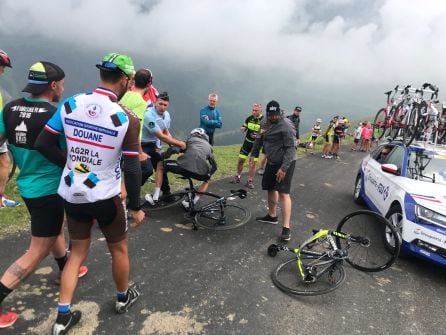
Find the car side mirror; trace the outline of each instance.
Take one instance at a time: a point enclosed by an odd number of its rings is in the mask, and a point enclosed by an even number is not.
[[[394,164],[382,164],[381,167],[382,171],[392,174],[397,175],[399,175],[398,167]]]

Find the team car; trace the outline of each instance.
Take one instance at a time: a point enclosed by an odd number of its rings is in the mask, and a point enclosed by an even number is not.
[[[446,147],[438,145],[414,144],[407,147],[402,142],[388,142],[377,146],[371,153],[364,158],[358,171],[355,184],[354,197],[355,202],[367,205],[370,209],[383,215],[395,226],[400,234],[401,243],[401,253],[414,255],[445,266],[446,262]],[[395,237],[387,234],[385,243],[391,246]]]

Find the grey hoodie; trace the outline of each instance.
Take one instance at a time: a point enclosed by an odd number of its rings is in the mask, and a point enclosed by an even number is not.
[[[268,161],[268,163],[274,165],[281,165],[281,169],[286,172],[290,166],[291,162],[296,160],[296,131],[292,122],[288,119],[282,116],[277,123],[271,123],[267,120],[262,127],[261,135],[256,138],[252,152],[252,156],[258,157],[261,148],[263,145]]]

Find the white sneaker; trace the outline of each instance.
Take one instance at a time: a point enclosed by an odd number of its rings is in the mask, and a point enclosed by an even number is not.
[[[153,199],[151,194],[147,193],[144,197],[144,198],[149,204],[153,206],[155,205],[155,201]]]
[[[263,168],[259,168],[257,172],[258,175],[263,175],[264,173],[264,169]]]
[[[18,202],[5,198],[7,197],[2,197],[0,207],[4,207],[9,208],[16,207],[20,204]]]
[[[325,158],[326,158],[326,155],[324,154],[320,157]]]

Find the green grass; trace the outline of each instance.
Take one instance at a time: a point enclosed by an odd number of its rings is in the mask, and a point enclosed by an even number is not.
[[[4,208],[0,209],[0,236],[13,232],[25,229],[29,229],[29,214],[17,190],[14,177],[7,185],[5,193],[8,197],[21,203],[17,208]],[[238,143],[237,145],[219,146],[214,146],[214,154],[218,165],[218,169],[212,179],[219,179],[231,176],[235,174],[240,146]],[[172,190],[178,190],[186,187],[188,183],[181,179],[177,178],[170,173],[169,178]],[[153,183],[146,183],[143,187],[141,193],[142,195],[153,191]],[[323,141],[320,137],[316,150],[316,152],[322,151]],[[298,148],[297,153],[300,157],[306,155],[305,149]],[[348,137],[342,144],[352,143],[351,137]],[[304,134],[301,139],[307,139],[309,134]],[[247,171],[247,163],[245,163],[245,171]]]

